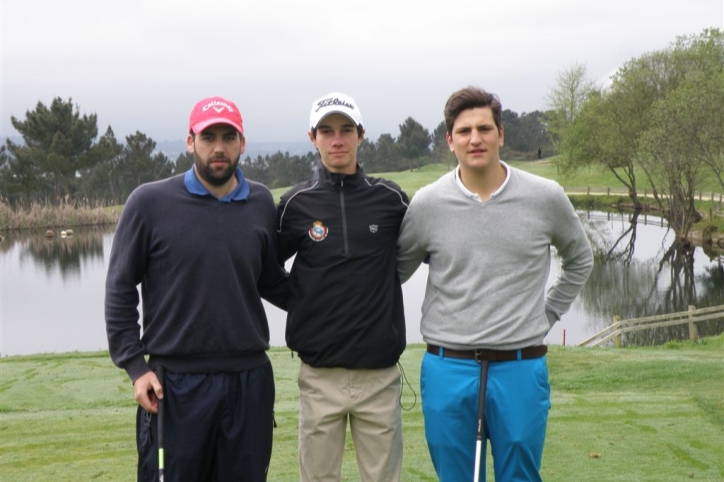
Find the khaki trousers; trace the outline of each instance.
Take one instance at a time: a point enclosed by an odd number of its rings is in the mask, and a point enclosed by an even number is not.
[[[299,463],[302,482],[340,482],[347,423],[349,418],[350,429],[356,452],[361,482],[399,482],[401,473],[403,448],[402,439],[401,408],[399,401],[401,386],[398,366],[380,369],[315,368],[303,363],[301,364],[298,381],[300,393],[299,426]]]

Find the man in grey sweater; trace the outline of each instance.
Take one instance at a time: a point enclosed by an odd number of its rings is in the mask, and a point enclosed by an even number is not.
[[[452,93],[444,108],[448,144],[458,161],[457,168],[416,193],[405,216],[398,241],[398,270],[404,283],[427,257],[429,272],[420,328],[428,349],[422,361],[421,387],[426,436],[432,460],[441,482],[472,480],[475,468],[485,477],[485,440],[490,440],[497,481],[540,481],[540,470],[550,399],[544,336],[568,309],[589,276],[593,264],[591,248],[581,223],[559,184],[515,169],[500,161],[499,150],[505,139],[500,119],[502,107],[497,97],[473,86]],[[482,456],[476,459],[476,432],[482,361],[487,365]],[[561,274],[546,293],[545,289],[551,261],[551,247],[555,248],[561,260]]]

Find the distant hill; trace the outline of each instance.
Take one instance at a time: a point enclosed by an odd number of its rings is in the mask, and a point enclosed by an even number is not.
[[[23,141],[22,137],[18,136],[10,136],[8,137],[0,136],[0,145],[5,145],[7,139],[11,140],[12,142],[17,144],[22,143],[23,143]]]
[[[308,142],[249,142],[246,147],[246,151],[242,156],[242,160],[248,156],[253,159],[259,155],[263,156],[273,154],[277,152],[289,152],[290,155],[303,155],[313,150],[313,146]],[[173,161],[181,154],[186,152],[186,145],[185,140],[174,140],[156,141],[156,152],[162,152]],[[9,136],[9,139],[16,144],[23,144],[23,139],[19,136]],[[0,145],[4,145],[6,141],[7,137],[0,137]]]
[[[303,155],[313,150],[313,146],[308,142],[248,142],[246,148],[245,152],[242,156],[242,160],[248,156],[253,159],[259,155],[263,156],[273,154],[277,152],[289,152],[290,155]],[[173,161],[181,154],[186,152],[186,146],[185,139],[181,141],[156,141],[156,151],[162,152]]]

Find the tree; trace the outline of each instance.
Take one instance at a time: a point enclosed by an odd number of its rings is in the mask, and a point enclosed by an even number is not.
[[[724,152],[724,125],[721,108],[724,91],[724,34],[718,29],[708,29],[697,35],[681,37],[668,48],[645,57],[643,62],[633,62],[627,70],[622,82],[637,83],[648,105],[637,114],[645,117],[645,127],[639,138],[639,163],[644,170],[658,202],[673,229],[681,239],[687,237],[690,227],[702,217],[696,212],[694,200],[696,192],[702,181],[713,173],[718,176],[716,168]]]
[[[680,38],[666,49],[645,54],[626,63],[614,76],[611,86],[599,94],[590,95],[562,142],[568,167],[575,168],[596,163],[610,169],[629,188],[630,196],[638,207],[636,169],[642,171],[656,201],[680,239],[686,238],[692,225],[701,216],[695,211],[694,196],[703,179],[714,174],[724,186],[721,174],[724,167],[724,115],[721,107],[724,102],[724,35],[718,29],[706,29],[702,34]]]
[[[520,136],[523,140],[521,147],[523,147],[525,152],[531,153],[530,158],[538,158],[537,151],[540,148],[544,156],[552,155],[553,149],[547,134],[544,121],[546,115],[542,112],[537,110],[536,111],[521,114],[520,119],[520,126],[521,134]],[[507,143],[508,130],[506,126],[505,132],[506,142]]]
[[[316,154],[311,152],[308,153],[303,156],[290,156],[289,152],[283,153],[280,151],[270,156],[266,156],[265,161],[267,163],[270,180],[269,188],[287,187],[309,178],[314,174],[312,168],[316,162]]]
[[[119,165],[119,172],[123,201],[137,187],[144,183],[165,178],[171,175],[173,168],[172,164],[166,155],[161,152],[154,154],[156,142],[139,131],[126,137],[126,145],[122,153]]]
[[[432,139],[427,129],[411,117],[409,117],[399,126],[400,134],[397,140],[397,149],[403,161],[408,165],[411,171],[416,163],[419,166],[421,158],[429,156]]]
[[[711,101],[724,101],[723,93],[724,75],[692,71],[664,98],[660,99],[651,108],[652,125],[642,136],[641,145],[649,154],[642,156],[642,163],[648,167],[652,183],[668,194],[667,201],[669,223],[680,236],[686,237],[691,226],[702,218],[695,208],[695,197],[697,189],[705,179],[711,175],[710,162],[724,151],[721,132],[717,133],[709,131],[709,121],[721,116],[721,112],[723,104],[719,103],[712,106]],[[722,128],[722,122],[713,121]],[[708,85],[713,80],[717,85]]]
[[[450,150],[447,140],[447,129],[445,121],[441,121],[434,130],[432,136],[432,158],[437,162],[448,164],[448,168],[451,168],[452,164],[456,161],[454,154]]]
[[[193,154],[188,152],[180,153],[174,164],[173,172],[176,174],[182,173],[187,171],[194,165],[194,161]]]
[[[366,137],[365,137],[358,147],[357,155],[358,163],[363,166],[368,173],[375,172],[374,170],[376,165],[376,145],[372,142]]]
[[[699,158],[715,175],[721,187],[724,188],[724,99],[724,30],[707,29],[699,36],[680,37],[676,42],[674,52],[684,74],[683,79],[672,94],[671,107],[678,104],[679,110],[669,114],[680,116],[685,112],[689,120],[682,125],[682,138],[693,146],[689,154]]]
[[[81,171],[81,191],[88,200],[116,203],[120,202],[120,193],[118,173],[118,168],[123,151],[123,146],[117,140],[110,125],[92,150],[91,155],[94,159],[92,166]]]
[[[558,150],[560,144],[564,142],[570,128],[573,124],[582,109],[584,104],[595,87],[594,83],[587,78],[587,68],[585,64],[575,62],[568,68],[558,73],[555,85],[547,96],[547,105],[550,110],[546,114],[547,131],[554,147]]]
[[[501,125],[504,126],[504,150],[511,151],[524,152],[526,150],[526,142],[522,134],[521,121],[517,113],[505,108],[501,113]]]
[[[308,179],[314,175],[314,170],[318,162],[318,156],[316,152],[310,151],[301,156],[296,155],[294,156],[293,173],[293,184]]]
[[[4,168],[0,173],[2,177],[2,191],[10,203],[14,205],[28,204],[34,199],[39,199],[48,195],[49,191],[47,181],[40,168],[43,156],[39,149],[23,149],[8,140],[7,145],[3,147],[5,155]],[[13,151],[17,152],[18,157],[11,155]]]
[[[0,194],[0,202],[7,201],[11,201],[8,198],[9,192],[12,185],[12,172],[10,166],[10,158],[5,145],[0,145]]]
[[[384,133],[379,136],[376,149],[376,162],[375,169],[370,172],[388,172],[398,170],[400,155],[398,149],[398,145],[390,133]]]
[[[536,111],[519,115],[511,110],[507,109],[502,111],[501,116],[501,123],[504,129],[505,143],[501,151],[501,157],[507,159],[522,159],[533,160],[538,158],[538,149],[545,150],[548,156],[553,151],[550,142],[547,138],[544,122],[544,115],[541,111]]]
[[[638,133],[634,134],[633,125],[627,122],[632,114],[630,110],[634,104],[629,104],[623,92],[613,92],[603,96],[599,93],[592,94],[572,126],[561,148],[563,159],[562,165],[565,171],[572,172],[585,166],[598,165],[610,171],[627,189],[636,211],[641,210],[641,203],[639,199],[636,172],[636,158],[638,154]]]
[[[258,154],[253,160],[249,155],[239,164],[246,178],[259,182],[269,187],[272,185],[272,180],[269,169],[268,162],[267,163],[269,156],[264,157]]]
[[[89,167],[93,157],[89,155],[98,132],[97,125],[97,116],[93,114],[80,116],[79,108],[73,105],[72,100],[64,101],[58,96],[52,102],[49,108],[39,101],[34,111],[26,111],[25,121],[11,116],[11,124],[23,137],[24,145],[16,144],[8,140],[6,146],[13,160],[10,164],[10,169],[14,172],[12,188],[25,194],[27,198],[41,198],[50,194],[57,200],[74,194],[77,183],[77,174],[81,169]]]

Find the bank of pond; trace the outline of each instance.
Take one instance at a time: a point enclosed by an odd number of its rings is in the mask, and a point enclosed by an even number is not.
[[[676,247],[675,237],[662,218],[646,214],[635,217],[629,214],[597,211],[578,211],[593,248],[596,260],[591,277],[571,309],[551,330],[546,339],[546,343],[574,345],[611,325],[616,317],[623,319],[686,311],[690,305],[700,308],[724,305],[724,254],[700,246]],[[71,235],[46,237],[44,229],[7,231],[0,245],[0,255],[3,268],[3,334],[1,356],[33,353],[105,350],[107,346],[103,313],[104,289],[108,258],[113,240],[115,224],[96,227],[75,227]],[[419,326],[427,273],[424,266],[403,286],[408,343],[422,343]],[[626,335],[623,344],[648,345],[689,338],[688,325],[663,327]],[[266,303],[272,346],[284,346],[285,313]],[[716,319],[697,323],[699,337],[715,335],[724,332],[724,320]],[[556,277],[559,265],[554,253],[549,283]]]

